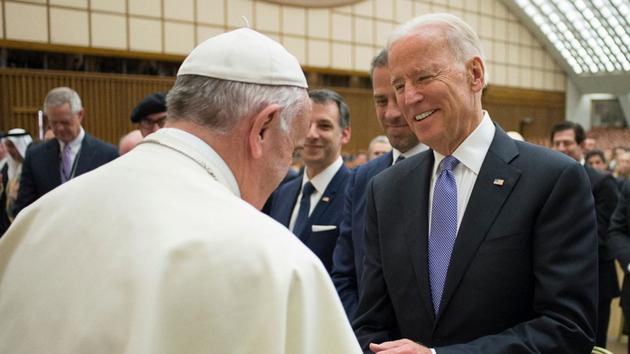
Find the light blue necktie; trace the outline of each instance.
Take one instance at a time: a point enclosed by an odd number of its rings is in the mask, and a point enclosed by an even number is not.
[[[61,183],[64,183],[70,179],[71,179],[72,169],[72,162],[71,149],[69,144],[65,144],[65,145],[62,151],[61,158],[60,170],[61,178]]]
[[[307,223],[308,218],[310,209],[310,198],[315,189],[310,181],[304,184],[302,192],[302,197],[300,203],[300,205],[294,226],[293,231],[294,234],[299,237],[302,233]]]
[[[441,163],[441,168],[435,185],[432,204],[431,225],[428,242],[429,246],[429,273],[432,297],[435,315],[438,314],[444,286],[451,256],[457,233],[457,188],[453,171],[459,162],[454,156],[446,156]]]

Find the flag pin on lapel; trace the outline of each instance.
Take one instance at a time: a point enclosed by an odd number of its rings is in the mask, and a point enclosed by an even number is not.
[[[503,186],[504,184],[504,179],[496,178],[495,180],[494,178],[493,184],[499,186]]]
[[[329,203],[331,199],[329,196],[324,196],[323,198],[322,196],[322,201],[325,203]]]

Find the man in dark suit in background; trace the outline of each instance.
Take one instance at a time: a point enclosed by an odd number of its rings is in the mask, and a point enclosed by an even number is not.
[[[623,311],[626,327],[630,322],[630,282],[629,278],[630,270],[630,182],[626,181],[622,186],[617,206],[611,218],[610,225],[608,233],[610,249],[614,251],[615,257],[619,262],[624,274],[624,279],[621,294],[621,306]],[[630,354],[630,341],[628,347],[628,353]]]
[[[418,139],[432,149],[402,161],[373,178],[368,187],[365,234],[366,252],[358,306],[353,326],[364,350],[380,353],[563,353],[590,353],[594,343],[597,289],[596,223],[592,196],[585,170],[571,158],[542,147],[513,140],[482,110],[481,95],[486,82],[486,69],[479,38],[469,26],[456,16],[445,14],[428,14],[411,20],[394,31],[389,40],[388,66],[399,107]]]
[[[50,91],[47,95],[44,102],[44,111],[55,138],[29,149],[25,157],[18,196],[13,211],[15,215],[43,195],[61,184],[77,176],[94,169],[118,157],[118,153],[116,148],[93,137],[86,133],[80,124],[85,114],[79,95],[69,87],[59,87]]]
[[[599,284],[596,338],[596,345],[602,348],[606,347],[611,305],[613,298],[618,297],[620,292],[614,261],[614,255],[607,241],[607,235],[610,219],[616,207],[618,198],[617,191],[617,183],[612,175],[601,173],[585,164],[584,156],[585,132],[581,125],[574,122],[564,121],[556,124],[552,127],[550,136],[553,149],[563,153],[581,163],[584,167],[589,178],[594,199],[597,222],[598,246],[598,274]]]
[[[340,228],[340,234],[333,255],[333,265],[332,278],[349,319],[353,318],[358,300],[358,287],[363,268],[364,244],[365,197],[367,184],[371,178],[393,164],[394,162],[414,155],[419,152],[426,150],[427,146],[419,143],[415,135],[408,125],[401,113],[396,102],[395,94],[389,80],[389,71],[387,67],[387,50],[382,50],[372,61],[370,74],[372,80],[373,94],[376,114],[380,124],[388,138],[393,150],[357,168],[350,178],[346,189],[343,219]]]
[[[340,148],[350,140],[351,135],[349,111],[344,99],[336,92],[329,90],[313,90],[308,93],[313,103],[309,131],[305,140],[302,155],[305,165],[305,170],[301,178],[296,178],[280,186],[273,194],[269,215],[293,231],[320,259],[330,273],[332,265],[332,255],[339,233],[344,201],[343,195],[350,172],[343,164]]]

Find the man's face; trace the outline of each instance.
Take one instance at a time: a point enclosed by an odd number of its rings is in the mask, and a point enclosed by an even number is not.
[[[383,142],[377,142],[373,144],[372,145],[369,150],[369,160],[375,159],[376,158],[387,153],[392,149],[391,145]]]
[[[622,175],[626,176],[630,175],[630,153],[626,152],[620,155],[617,160],[618,164],[617,171]]]
[[[4,139],[4,145],[6,148],[7,153],[9,154],[14,161],[20,162],[24,161],[18,150],[15,146],[13,142],[7,138],[8,139]]]
[[[586,161],[587,165],[588,165],[593,168],[600,171],[604,171],[608,170],[606,165],[600,156],[596,155],[592,155]]]
[[[596,140],[593,138],[586,138],[583,143],[583,153],[586,153],[596,148]]]
[[[138,125],[138,129],[139,129],[143,137],[145,137],[150,134],[158,130],[164,126],[167,115],[167,112],[158,112],[146,116],[142,118]]]
[[[450,155],[474,129],[481,118],[480,93],[483,87],[483,66],[479,58],[472,59],[465,64],[458,62],[447,45],[446,36],[440,28],[435,26],[425,26],[399,40],[392,45],[389,52],[389,69],[398,104],[404,116],[418,139],[440,153]]]
[[[339,120],[339,111],[335,102],[318,103],[314,102],[312,106],[312,112],[310,116],[310,124],[302,153],[302,157],[310,173],[315,173],[309,177],[313,177],[331,164],[339,157],[341,150],[341,146],[349,141],[350,137],[350,128],[341,128]]]
[[[372,73],[373,94],[377,118],[389,139],[392,146],[402,152],[405,152],[418,144],[418,140],[402,115],[397,103],[395,92],[390,82],[390,74],[387,67],[375,67]]]
[[[55,107],[48,108],[46,114],[51,128],[56,138],[65,143],[69,143],[78,137],[81,127],[81,123],[84,113],[83,109],[77,113],[73,113],[69,104],[67,102],[63,104]]]
[[[577,143],[575,139],[575,133],[573,129],[569,129],[560,131],[554,133],[552,140],[552,148],[557,151],[561,152],[571,157],[577,161],[580,161],[582,158],[582,151],[580,147]]]

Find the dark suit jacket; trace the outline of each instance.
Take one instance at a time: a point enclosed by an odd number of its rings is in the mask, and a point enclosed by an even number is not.
[[[626,181],[622,186],[620,197],[616,208],[611,219],[609,230],[609,244],[611,249],[614,250],[616,259],[618,260],[623,270],[625,275],[621,293],[621,305],[623,310],[626,323],[630,323],[630,286],[629,273],[627,268],[630,261],[630,182]]]
[[[599,300],[609,302],[613,298],[619,296],[619,288],[616,271],[614,263],[614,254],[610,248],[607,241],[608,240],[607,233],[609,226],[610,219],[617,205],[618,195],[617,183],[613,175],[600,173],[591,167],[584,165],[591,184],[591,188],[595,202],[595,208],[597,220],[598,248],[599,262],[598,266],[599,278]]]
[[[350,174],[350,170],[343,166],[338,170],[322,195],[322,196],[310,215],[303,233],[297,237],[318,256],[328,271],[330,272],[332,265],[332,255],[339,232],[339,227],[342,218],[343,202],[343,197],[347,180]],[[291,215],[301,189],[302,178],[295,178],[278,188],[274,193],[269,215],[279,222],[288,227],[290,222]],[[336,229],[327,231],[313,232],[312,225],[335,225]]]
[[[59,143],[55,138],[33,147],[27,151],[23,166],[18,195],[13,211],[15,216],[21,210],[29,205],[48,192],[61,184],[61,179],[59,167],[60,156]],[[82,142],[76,165],[75,177],[92,170],[118,157],[118,151],[114,146],[101,141],[93,137],[86,133]]]
[[[349,179],[346,189],[343,217],[340,227],[340,233],[333,255],[333,263],[331,276],[348,317],[351,321],[355,313],[358,300],[358,285],[363,270],[364,244],[365,199],[368,182],[376,175],[391,165],[393,156],[392,151],[356,168]]]
[[[589,353],[593,347],[597,297],[597,237],[593,198],[584,168],[569,157],[539,146],[512,140],[497,126],[495,135],[481,167],[460,226],[454,247],[437,318],[434,314],[428,276],[428,199],[434,156],[431,150],[407,159],[374,177],[368,187],[366,219],[366,253],[358,307],[353,327],[361,345],[366,350],[369,343],[406,338],[436,349],[438,354],[461,353]]]

